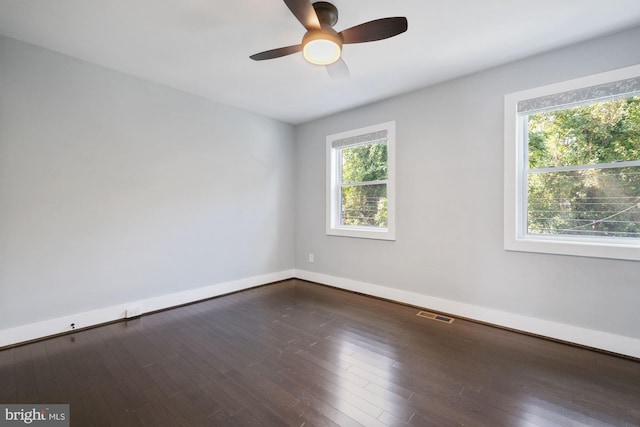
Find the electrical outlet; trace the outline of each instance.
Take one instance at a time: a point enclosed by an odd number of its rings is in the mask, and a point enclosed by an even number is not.
[[[308,262],[310,263],[314,263],[314,255],[313,253],[309,253],[308,256]]]

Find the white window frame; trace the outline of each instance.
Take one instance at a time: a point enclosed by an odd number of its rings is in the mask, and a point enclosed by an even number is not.
[[[371,126],[330,135],[326,136],[326,235],[386,240],[395,240],[395,120]],[[386,139],[387,147],[388,176],[386,181],[387,189],[387,227],[355,226],[340,225],[341,191],[341,180],[339,163],[339,150],[331,145],[336,141],[368,135],[379,131],[387,131]],[[350,144],[349,147],[360,144]]]
[[[622,239],[599,237],[556,235],[535,235],[527,233],[527,191],[526,168],[528,163],[527,156],[527,130],[524,118],[520,118],[517,109],[518,103],[601,85],[640,77],[640,65],[620,69],[506,95],[504,101],[505,128],[504,143],[504,246],[506,250],[629,260],[640,260],[640,242],[635,239]],[[587,103],[594,102],[598,98],[592,97],[586,99]]]

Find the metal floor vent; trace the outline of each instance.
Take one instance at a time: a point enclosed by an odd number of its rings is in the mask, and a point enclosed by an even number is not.
[[[442,315],[425,311],[421,311],[417,313],[417,316],[446,323],[451,323],[455,320],[454,319],[447,316]]]

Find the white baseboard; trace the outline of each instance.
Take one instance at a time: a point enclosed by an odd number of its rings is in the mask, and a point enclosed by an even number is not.
[[[127,308],[137,307],[139,314],[147,313],[226,294],[294,277],[295,270],[286,270],[278,272],[231,281],[194,289],[126,303],[52,319],[7,329],[0,330],[0,348],[6,346],[71,331],[71,324],[75,324],[75,329],[85,328],[125,318]]]
[[[495,325],[577,344],[633,357],[640,358],[640,339],[633,338],[574,326],[497,310],[430,296],[349,279],[302,270],[295,270],[295,278],[307,280],[369,295],[426,308]]]
[[[413,305],[504,327],[633,357],[640,358],[640,339],[618,335],[492,309],[368,283],[309,271],[292,269],[213,285],[126,303],[16,327],[0,330],[0,348],[36,339],[71,331],[70,323],[74,323],[76,329],[89,327],[125,318],[127,309],[134,307],[140,310],[140,314],[148,313],[230,293],[294,277],[390,300]]]

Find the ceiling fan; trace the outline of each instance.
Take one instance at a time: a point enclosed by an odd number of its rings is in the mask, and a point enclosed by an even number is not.
[[[347,66],[341,57],[341,53],[343,44],[361,43],[380,40],[392,37],[405,32],[409,26],[406,17],[392,17],[373,20],[338,32],[332,28],[338,21],[338,10],[333,4],[323,1],[312,3],[308,0],[284,0],[284,2],[294,15],[307,30],[300,44],[278,48],[251,55],[250,58],[257,61],[277,58],[302,51],[305,59],[310,63],[325,66],[332,77],[338,79],[348,77],[349,71]]]

